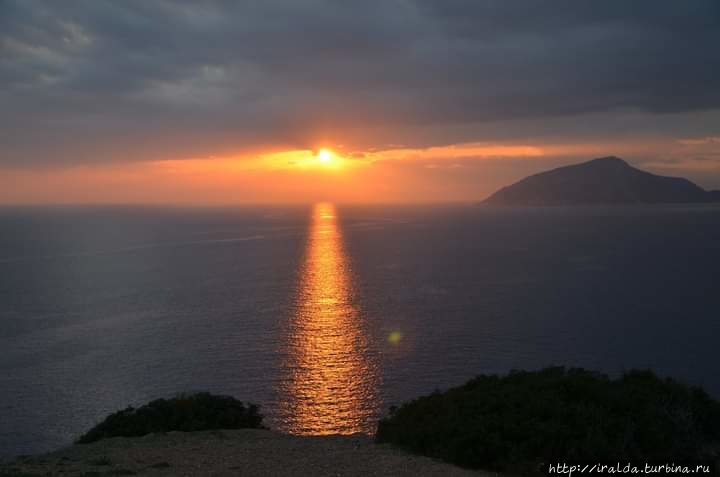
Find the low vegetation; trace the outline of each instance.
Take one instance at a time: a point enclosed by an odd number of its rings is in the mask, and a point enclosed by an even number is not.
[[[158,399],[136,409],[132,407],[113,413],[78,439],[78,443],[90,443],[103,438],[119,436],[126,437],[140,436],[152,433],[174,431],[194,431],[216,429],[262,428],[262,418],[258,406],[251,404],[245,405],[231,396],[219,396],[204,392],[188,395],[183,395],[170,399]]]
[[[417,453],[437,458],[466,467],[525,474],[540,473],[551,462],[651,461],[680,462],[715,459],[720,441],[720,403],[712,399],[701,389],[658,377],[650,371],[631,371],[616,379],[591,371],[558,367],[529,372],[516,370],[505,376],[482,375],[461,386],[417,399],[391,410],[390,416],[378,423],[377,441],[391,443]]]

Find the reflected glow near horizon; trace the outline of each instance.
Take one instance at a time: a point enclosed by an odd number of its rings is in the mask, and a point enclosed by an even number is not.
[[[281,386],[283,401],[280,406],[279,428],[287,433],[311,435],[370,433],[375,431],[377,404],[377,370],[371,358],[368,338],[358,309],[350,265],[343,246],[342,234],[334,204],[320,203],[314,206],[306,250],[299,278],[296,308],[288,326],[285,368],[288,374]]]

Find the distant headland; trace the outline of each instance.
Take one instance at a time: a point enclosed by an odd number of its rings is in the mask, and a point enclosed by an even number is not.
[[[608,156],[573,165],[558,168],[529,176],[511,185],[501,188],[482,202],[486,204],[495,205],[534,206],[539,205],[584,205],[697,203],[720,202],[720,191],[707,191],[685,178],[659,176],[633,167],[621,158]]]

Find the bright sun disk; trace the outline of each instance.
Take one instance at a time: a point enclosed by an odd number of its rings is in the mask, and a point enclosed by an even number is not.
[[[318,152],[317,156],[318,160],[324,164],[328,164],[332,161],[333,157],[333,153],[330,150],[326,149],[320,149]]]

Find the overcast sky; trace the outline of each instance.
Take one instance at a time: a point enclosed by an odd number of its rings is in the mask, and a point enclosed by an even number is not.
[[[509,157],[464,157],[452,165],[469,170],[457,185],[462,199],[473,186],[469,178],[490,178],[477,188],[481,195],[500,183],[549,166],[608,154],[626,155],[631,162],[654,172],[688,176],[706,187],[720,187],[720,2],[713,0],[584,1],[376,0],[348,1],[283,0],[234,1],[104,0],[0,0],[0,171],[47,174],[74,168],[160,161],[221,157],[249,157],[269,151],[313,149],[325,144],[351,156],[400,148],[415,150],[468,143],[554,147],[554,153],[532,160]],[[402,165],[405,174],[427,174],[452,186],[453,177],[437,172],[431,156],[422,153],[414,166]]]

